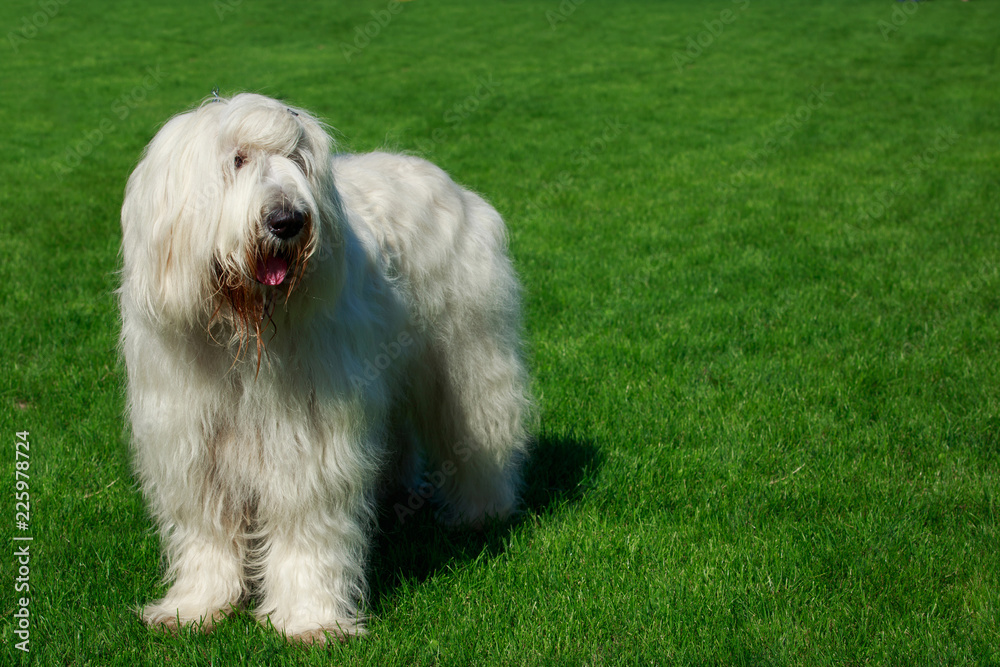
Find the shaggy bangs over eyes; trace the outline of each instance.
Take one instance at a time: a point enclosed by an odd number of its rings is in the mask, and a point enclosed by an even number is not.
[[[294,115],[288,108],[278,105],[263,107],[252,105],[241,105],[238,100],[229,103],[226,115],[222,119],[220,137],[225,144],[280,154],[290,154],[304,143],[308,145],[307,133],[298,116]]]

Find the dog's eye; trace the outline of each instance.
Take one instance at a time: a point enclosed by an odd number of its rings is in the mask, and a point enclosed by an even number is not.
[[[244,165],[248,158],[242,153],[237,153],[234,158],[233,163],[236,170],[238,170]]]
[[[301,172],[306,173],[306,164],[305,160],[302,155],[297,153],[294,153],[289,156],[289,160],[293,162]]]

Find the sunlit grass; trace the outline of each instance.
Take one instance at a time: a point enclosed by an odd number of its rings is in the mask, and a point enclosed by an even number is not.
[[[4,160],[0,161],[3,424],[32,434],[32,651],[33,664],[887,664],[1000,663],[1000,567],[996,558],[1000,453],[1000,94],[996,42],[1000,8],[989,2],[543,2],[466,3],[417,1],[404,3],[53,3],[31,37],[25,28],[48,4],[19,2],[1,6]],[[387,514],[372,554],[369,637],[324,649],[292,648],[242,614],[207,635],[163,636],[144,629],[133,610],[159,593],[159,546],[132,478],[122,423],[122,370],[116,358],[118,213],[125,179],[159,124],[218,88],[282,96],[330,121],[344,150],[394,149],[424,155],[491,200],[509,220],[512,253],[527,291],[527,327],[542,418],[521,519],[477,534],[442,530],[426,512],[400,525]],[[29,664],[13,644],[14,559],[0,558],[7,601],[0,631],[9,661]],[[8,460],[8,541],[13,532],[13,448]]]

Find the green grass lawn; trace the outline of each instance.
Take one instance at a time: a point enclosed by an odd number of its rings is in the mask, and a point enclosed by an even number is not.
[[[993,2],[581,1],[290,3],[244,0],[163,3],[18,0],[0,5],[0,137],[2,421],[6,443],[0,636],[5,664],[94,665],[1000,664],[1000,46],[1000,5]],[[512,253],[526,289],[527,327],[541,423],[521,519],[477,534],[442,530],[426,512],[400,525],[387,515],[370,562],[370,636],[323,649],[291,646],[244,615],[229,619],[210,635],[162,636],[143,628],[134,609],[162,592],[158,543],[131,474],[123,423],[123,372],[116,353],[119,214],[124,184],[143,147],[165,120],[211,93],[263,92],[312,110],[336,127],[344,150],[394,149],[424,155],[491,200],[509,221]],[[30,535],[30,654],[16,648],[16,536]],[[15,440],[29,431],[30,524],[26,532],[15,529]]]

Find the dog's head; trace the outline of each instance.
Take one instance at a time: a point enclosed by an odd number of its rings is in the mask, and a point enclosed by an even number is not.
[[[211,97],[198,108],[171,118],[152,140],[128,181],[122,213],[123,241],[123,293],[130,293],[134,307],[144,308],[153,319],[208,327],[221,322],[241,345],[256,335],[258,350],[274,304],[285,303],[299,291],[319,248],[330,249],[338,246],[340,207],[333,183],[330,159],[331,141],[323,126],[307,112],[256,94],[240,94],[230,98]]]

